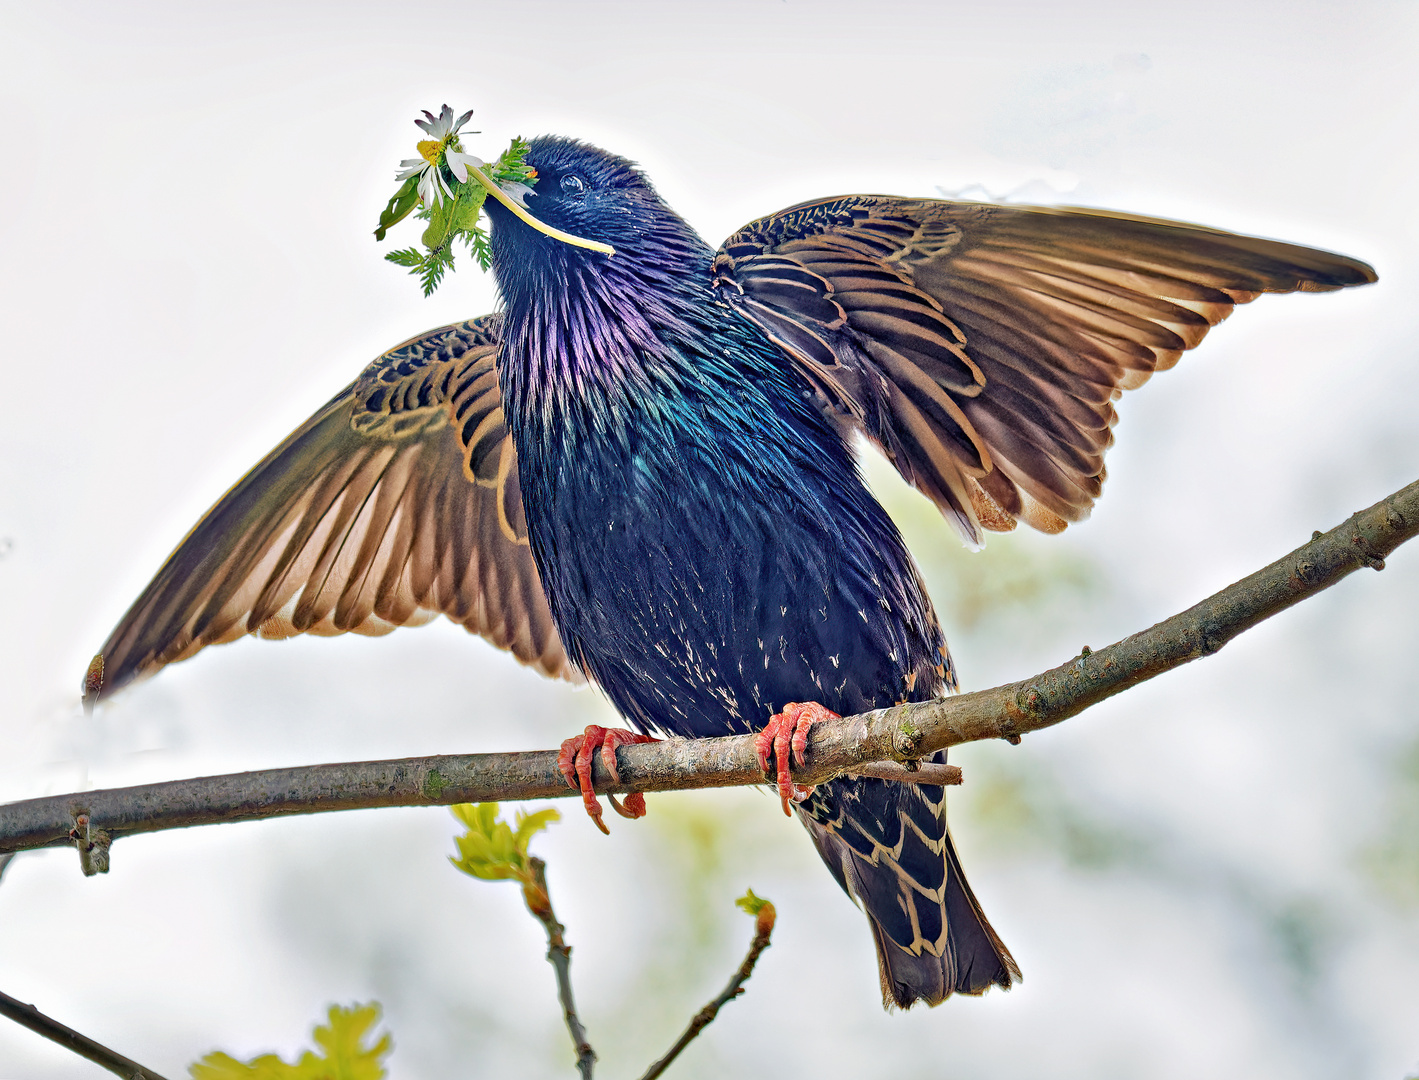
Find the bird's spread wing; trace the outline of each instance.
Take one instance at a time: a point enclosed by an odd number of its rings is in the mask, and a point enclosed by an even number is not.
[[[299,634],[380,633],[429,621],[440,612],[549,675],[579,680],[563,652],[528,545],[514,446],[505,427],[495,362],[500,326],[495,316],[441,328],[410,340],[375,360],[356,381],[301,426],[222,498],[181,543],[108,639],[86,686],[87,702],[212,645],[250,634],[271,639]]]
[[[783,348],[814,385],[825,409],[878,444],[906,479],[930,497],[970,541],[979,543],[981,528],[1006,531],[1019,519],[1050,533],[1088,515],[1105,477],[1103,455],[1112,440],[1115,398],[1173,364],[1233,309],[1263,292],[1323,291],[1376,280],[1371,267],[1344,256],[1182,224],[1098,211],[1019,207],[873,196],[849,196],[803,204],[749,224],[725,241],[713,265],[718,294]]]

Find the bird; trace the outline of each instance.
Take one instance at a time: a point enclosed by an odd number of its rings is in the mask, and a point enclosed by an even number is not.
[[[1048,534],[1086,518],[1101,492],[1119,397],[1175,363],[1236,306],[1267,292],[1327,291],[1377,280],[1365,262],[1309,248],[1118,212],[871,195],[819,198],[752,221],[714,249],[668,205],[633,162],[570,137],[534,138],[525,159],[536,175],[521,211],[490,200],[492,271],[502,300],[496,312],[417,335],[381,355],[238,482],[187,535],[108,638],[84,682],[88,705],[213,643],[299,634],[382,633],[444,615],[549,676],[595,684],[634,730],[591,729],[564,742],[559,764],[602,824],[588,769],[592,755],[650,737],[755,734],[764,768],[840,887],[868,916],[886,1009],[1013,986],[1022,975],[962,873],[939,788],[856,776],[796,789],[787,770],[818,720],[956,692],[958,673],[922,578],[896,526],[863,482],[858,455],[878,450],[970,546],[1022,522]],[[527,215],[602,248],[573,246],[530,227]],[[612,804],[627,817],[644,813],[643,798]]]

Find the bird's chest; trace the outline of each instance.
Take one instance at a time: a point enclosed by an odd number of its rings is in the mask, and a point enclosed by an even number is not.
[[[549,496],[528,499],[529,530],[549,602],[568,650],[636,725],[694,736],[753,730],[790,700],[818,700],[840,711],[890,704],[905,695],[907,674],[933,647],[934,624],[891,522],[863,512],[863,492],[850,469],[834,474],[804,467],[767,441],[718,444],[700,431],[635,440],[628,449],[594,444],[554,466],[554,473],[524,484]]]
[[[889,704],[941,684],[934,674],[943,660],[939,630],[897,530],[860,482],[851,453],[776,348],[742,329],[705,320],[692,335],[669,335],[644,348],[628,344],[631,335],[603,328],[607,344],[583,351],[550,320],[499,357],[531,544],[552,614],[569,654],[637,727],[703,737],[756,729],[787,702],[816,700],[841,713]]]
[[[533,542],[542,553],[555,618],[591,661],[643,657],[646,663],[683,667],[684,674],[711,681],[722,677],[720,665],[759,650],[758,641],[817,596],[824,596],[838,572],[837,552],[828,531],[807,507],[819,501],[794,488],[797,478],[781,462],[737,460],[698,443],[646,447],[622,456],[605,452],[590,455],[595,466],[566,467],[558,479],[557,496],[544,515],[532,512]]]

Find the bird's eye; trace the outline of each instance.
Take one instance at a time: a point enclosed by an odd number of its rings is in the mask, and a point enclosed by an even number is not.
[[[578,196],[584,194],[586,190],[585,181],[579,176],[573,173],[568,173],[561,178],[560,187],[563,194],[570,196]]]

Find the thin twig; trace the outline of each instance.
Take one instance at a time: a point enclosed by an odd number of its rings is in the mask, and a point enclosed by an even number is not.
[[[926,762],[918,763],[915,768],[893,761],[867,763],[845,770],[845,776],[869,777],[930,786],[949,786],[960,785],[963,781],[962,770],[956,766]]]
[[[128,1080],[165,1080],[161,1075],[102,1045],[38,1011],[33,1005],[24,1003],[0,992],[0,1016],[4,1016]]]
[[[1416,482],[1193,608],[1097,652],[1088,652],[1034,678],[948,699],[900,706],[817,724],[810,735],[807,768],[793,771],[796,783],[818,783],[877,761],[911,762],[958,743],[997,738],[1017,742],[1022,734],[1050,726],[1158,674],[1217,651],[1235,636],[1272,615],[1318,593],[1361,567],[1382,568],[1389,553],[1419,532],[1419,486]],[[50,797],[0,806],[0,853],[67,843],[77,815],[85,813],[113,838],[176,827],[356,808],[563,797],[574,794],[557,770],[555,750],[529,753],[450,756],[282,769]],[[674,739],[618,749],[620,783],[613,781],[598,754],[593,763],[594,787],[603,794],[762,784],[751,735],[705,740]]]
[[[577,1054],[577,1067],[583,1080],[591,1080],[597,1056],[589,1043],[586,1032],[576,1013],[570,976],[571,947],[564,942],[564,928],[557,920],[553,911],[545,876],[545,862],[539,858],[528,857],[528,866],[531,871],[532,881],[524,881],[523,894],[527,909],[544,925],[549,941],[547,958],[555,970],[559,996],[566,1024]]]
[[[686,1029],[667,1053],[650,1067],[640,1080],[656,1080],[695,1037],[715,1019],[720,1008],[744,992],[743,985],[750,977],[761,954],[769,945],[775,921],[775,911],[772,904],[765,903],[758,913],[756,920],[756,932],[745,958],[722,992],[695,1015]]]
[[[105,830],[93,830],[90,815],[83,813],[75,815],[75,824],[69,835],[79,854],[81,870],[85,877],[108,872],[111,837]]]

